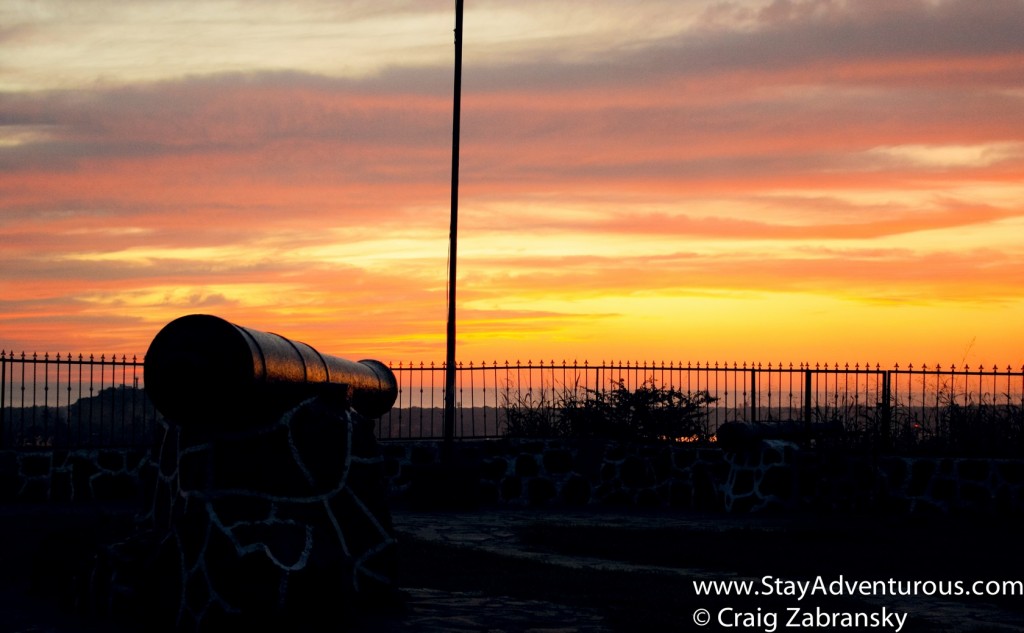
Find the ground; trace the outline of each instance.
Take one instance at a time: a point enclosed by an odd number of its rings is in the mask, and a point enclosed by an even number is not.
[[[771,631],[763,615],[776,612],[784,619],[790,607],[831,612],[877,612],[883,608],[908,614],[902,631],[971,631],[978,633],[1024,631],[1024,596],[962,597],[923,596],[875,597],[697,596],[694,580],[754,579],[761,586],[766,575],[782,581],[814,579],[956,581],[1024,579],[1024,552],[1019,546],[1022,523],[1016,520],[783,515],[750,517],[587,510],[572,512],[524,509],[445,513],[394,511],[399,541],[398,582],[403,600],[386,612],[363,614],[353,626],[356,631],[466,632],[471,631],[693,631],[696,610],[705,609],[716,618],[703,631]],[[85,618],[66,612],[71,587],[56,587],[49,581],[96,542],[132,530],[132,508],[126,506],[0,505],[0,632],[75,633],[139,631],[139,627]],[[718,612],[761,614],[761,623],[727,629],[717,622]]]

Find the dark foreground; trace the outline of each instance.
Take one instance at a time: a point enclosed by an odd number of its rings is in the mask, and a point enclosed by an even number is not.
[[[1017,595],[943,596],[958,580],[968,591],[975,581],[1024,581],[1021,521],[982,519],[776,516],[749,518],[668,513],[567,512],[498,510],[461,513],[394,513],[399,536],[401,603],[384,612],[362,614],[350,627],[336,626],[330,630],[446,632],[493,631],[788,631],[863,630],[1008,632],[1024,630],[1024,600],[1019,585],[1003,587],[1000,593]],[[0,632],[113,632],[145,630],[143,626],[84,618],[68,612],[70,588],[60,586],[61,568],[85,554],[93,544],[131,531],[132,509],[125,506],[0,506]],[[694,581],[751,581],[760,595],[698,595]],[[849,595],[857,581],[885,582],[898,591],[917,580],[917,595]],[[856,615],[879,618],[866,627],[844,626]]]

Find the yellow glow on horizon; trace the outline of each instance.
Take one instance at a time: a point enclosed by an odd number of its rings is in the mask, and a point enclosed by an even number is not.
[[[544,335],[545,344],[538,346],[527,337],[494,335],[490,346],[486,332],[469,338],[462,346],[470,357],[486,356],[486,348],[504,347],[516,350],[518,356],[559,360],[588,357],[585,350],[599,348],[606,359],[674,361],[870,363],[951,363],[945,354],[928,354],[938,340],[944,349],[952,345],[962,356],[951,361],[978,364],[1005,362],[1002,350],[1024,343],[1024,334],[1006,331],[1004,324],[1024,319],[1024,300],[1005,306],[935,305],[900,302],[883,308],[887,314],[884,325],[879,323],[876,306],[831,297],[783,293],[740,296],[638,296],[615,299],[604,298],[538,305],[534,302],[505,307],[562,310],[567,329],[560,329],[555,318],[548,323],[555,330]],[[953,341],[949,340],[958,323],[965,319],[978,324],[978,330]],[[860,351],[852,358],[849,349]],[[580,318],[572,318],[571,309]]]

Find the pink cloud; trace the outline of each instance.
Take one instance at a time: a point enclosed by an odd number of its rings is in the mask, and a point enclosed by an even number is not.
[[[562,326],[608,315],[501,307],[503,297],[616,296],[644,292],[686,296],[709,291],[829,293],[863,301],[910,297],[927,301],[992,303],[1018,301],[1023,262],[1005,244],[1005,230],[1023,215],[1012,188],[1019,185],[1024,157],[1013,154],[975,164],[929,164],[876,150],[895,147],[1008,146],[1024,142],[1024,41],[1019,37],[1024,3],[1001,0],[983,4],[971,2],[773,2],[756,11],[723,11],[684,33],[569,61],[467,60],[463,109],[462,192],[465,231],[494,231],[525,245],[467,259],[464,297],[497,307],[466,309],[466,330],[479,336],[524,333],[541,339]],[[180,310],[217,309],[252,327],[292,327],[300,335],[366,348],[437,353],[443,308],[443,243],[434,262],[417,258],[377,265],[285,256],[329,245],[344,256],[346,241],[398,234],[412,242],[434,240],[446,230],[450,156],[450,68],[396,68],[362,79],[338,79],[297,72],[197,76],[144,85],[0,95],[0,128],[33,131],[21,141],[0,145],[1,324],[14,342],[88,342],[80,330],[109,318],[110,330],[90,334],[105,347],[117,335],[142,347],[156,324]],[[993,245],[896,250],[878,240],[928,231],[944,235],[991,230]],[[679,239],[679,252],[621,257],[583,248],[589,240],[642,240],[654,236]],[[274,283],[291,291],[276,305],[247,306],[244,296],[215,288]],[[166,286],[198,289],[171,301],[125,307],[117,303]],[[242,262],[174,256],[174,249],[202,249],[266,253]],[[563,237],[574,253],[533,255],[527,247],[538,234]],[[716,239],[731,245],[712,257],[686,244]],[[984,185],[1002,192],[990,200],[972,193]],[[775,247],[752,252],[753,240],[774,241]],[[159,256],[120,257],[131,250]]]

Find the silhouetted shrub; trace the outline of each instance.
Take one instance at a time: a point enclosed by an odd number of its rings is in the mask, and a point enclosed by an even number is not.
[[[518,401],[505,403],[505,435],[511,437],[586,437],[627,441],[647,441],[687,439],[693,441],[708,440],[711,434],[707,422],[707,406],[717,400],[706,391],[686,393],[672,387],[658,387],[652,378],[631,391],[622,380],[614,381],[608,390],[583,390],[565,390],[557,402],[534,401],[530,394]]]

